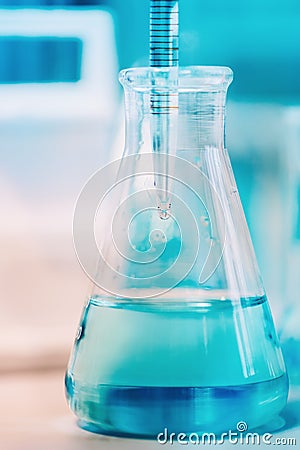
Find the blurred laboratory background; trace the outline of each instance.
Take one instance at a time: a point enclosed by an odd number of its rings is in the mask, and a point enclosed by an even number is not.
[[[0,374],[19,373],[57,369],[63,372],[84,301],[90,290],[89,282],[77,262],[72,241],[72,216],[76,199],[84,183],[93,172],[114,157],[121,156],[123,137],[123,115],[122,92],[118,82],[118,69],[148,64],[148,43],[149,1],[142,0],[0,0],[0,175],[1,209],[0,232],[1,307]],[[300,383],[300,305],[299,301],[300,283],[300,2],[296,0],[253,0],[249,2],[234,0],[207,2],[199,0],[180,0],[180,65],[227,65],[234,70],[234,81],[229,90],[227,117],[227,144],[260,267],[294,383]]]

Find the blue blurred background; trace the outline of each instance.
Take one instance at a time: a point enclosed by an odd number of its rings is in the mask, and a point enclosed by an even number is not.
[[[73,208],[78,192],[89,175],[112,156],[120,155],[123,140],[121,90],[117,82],[117,72],[121,68],[148,64],[148,42],[149,2],[138,0],[21,0],[0,0],[0,148],[0,170],[4,212],[1,227],[2,256],[0,263],[5,275],[1,288],[4,313],[3,326],[13,322],[22,330],[18,334],[8,330],[10,348],[0,346],[6,371],[21,367],[64,364],[82,303],[88,290],[87,282],[74,256],[70,231]],[[236,0],[205,2],[197,0],[180,0],[180,64],[230,65],[236,76],[229,92],[227,118],[227,143],[262,274],[282,339],[286,344],[288,359],[293,352],[291,364],[299,368],[300,353],[298,323],[300,317],[298,296],[300,289],[300,10],[299,0],[272,0],[244,2]]]

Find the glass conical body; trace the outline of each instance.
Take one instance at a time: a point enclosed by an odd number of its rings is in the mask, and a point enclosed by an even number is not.
[[[177,433],[224,432],[235,429],[238,422],[245,421],[250,429],[266,423],[283,409],[287,396],[287,381],[284,364],[230,163],[224,144],[224,113],[226,92],[232,78],[231,69],[219,67],[191,67],[180,69],[178,85],[172,79],[169,69],[132,69],[122,72],[121,81],[125,90],[126,114],[126,145],[123,159],[113,163],[90,180],[79,198],[74,219],[74,238],[79,258],[84,268],[94,281],[94,288],[83,312],[66,376],[67,397],[82,427],[106,434],[155,438],[165,429]],[[170,155],[153,154],[152,148],[154,111],[150,106],[154,88],[160,96],[174,97],[174,107],[168,110],[166,134],[170,132]],[[95,225],[98,253],[89,239],[82,239],[90,223],[95,205],[97,210]],[[170,204],[168,217],[161,215],[160,202],[167,187]],[[104,191],[101,202],[91,200],[95,192]]]

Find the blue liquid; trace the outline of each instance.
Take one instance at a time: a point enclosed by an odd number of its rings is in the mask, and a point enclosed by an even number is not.
[[[68,400],[82,427],[105,434],[154,438],[167,427],[171,433],[211,432],[220,433],[235,428],[239,421],[246,421],[250,429],[268,422],[285,406],[288,387],[281,353],[266,298],[244,299],[237,303],[228,300],[214,299],[198,302],[183,303],[179,301],[148,303],[144,301],[114,301],[99,297],[90,300],[83,314],[66,377],[66,388]]]

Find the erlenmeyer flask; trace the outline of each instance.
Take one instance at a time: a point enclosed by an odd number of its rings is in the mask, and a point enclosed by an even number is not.
[[[83,312],[66,376],[66,390],[70,405],[84,428],[106,434],[154,438],[165,429],[175,433],[212,432],[217,433],[236,429],[237,422],[244,421],[250,429],[266,423],[282,410],[286,402],[288,386],[284,364],[227,152],[224,146],[224,112],[226,92],[232,78],[231,69],[219,67],[188,67],[179,70],[178,86],[172,85],[169,69],[130,68],[120,74],[125,91],[126,111],[126,143],[124,157],[99,171],[89,180],[78,199],[74,219],[74,241],[81,264],[95,284]],[[150,98],[154,79],[161,95],[178,95],[178,108],[169,112],[173,136],[177,136],[176,155],[157,155],[154,164],[151,142],[151,117]],[[154,180],[167,174],[170,203],[169,218],[160,216],[158,206],[160,196]]]

